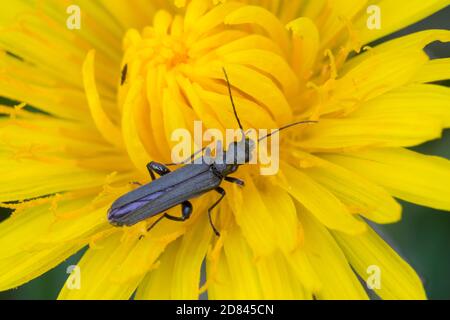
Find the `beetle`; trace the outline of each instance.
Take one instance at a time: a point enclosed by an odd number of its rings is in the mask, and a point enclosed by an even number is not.
[[[127,75],[128,70],[128,66],[129,65],[125,64],[122,70],[121,75],[121,86],[125,83]]]
[[[236,172],[241,165],[249,163],[256,143],[246,136],[237,113],[227,72],[223,69],[234,114],[242,134],[242,139],[230,144],[227,150],[222,153],[223,161],[218,161],[216,157],[212,162],[203,160],[199,163],[192,163],[196,155],[208,149],[204,148],[193,154],[186,160],[181,163],[186,165],[172,172],[168,167],[175,164],[163,164],[152,161],[146,165],[152,181],[118,198],[112,205],[108,211],[108,221],[115,226],[131,226],[148,218],[161,215],[146,231],[150,231],[161,219],[167,219],[175,221],[185,221],[190,217],[194,208],[189,200],[215,190],[220,196],[218,200],[212,204],[208,211],[209,222],[215,234],[220,237],[219,232],[212,221],[211,212],[223,199],[227,193],[221,186],[223,181],[234,183],[243,187],[245,182],[230,175]],[[316,121],[299,121],[276,130],[257,140],[260,142],[278,132],[297,125],[318,122]],[[181,216],[169,215],[166,211],[181,204]],[[225,161],[227,159],[233,159],[232,163]],[[189,164],[185,164],[187,160],[192,160]],[[156,179],[155,173],[161,177]]]

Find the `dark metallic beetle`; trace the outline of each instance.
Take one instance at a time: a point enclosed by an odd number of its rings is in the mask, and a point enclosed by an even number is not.
[[[112,205],[108,212],[108,221],[115,226],[131,226],[148,218],[162,214],[147,230],[148,231],[164,218],[176,221],[184,221],[190,217],[193,210],[192,204],[188,201],[213,190],[220,194],[220,198],[207,210],[210,223],[216,235],[220,235],[212,221],[211,212],[226,195],[225,190],[219,186],[224,181],[244,186],[244,181],[228,176],[237,171],[240,165],[250,162],[255,145],[254,141],[246,137],[241,123],[237,114],[227,74],[224,69],[225,76],[234,113],[243,137],[240,141],[230,144],[228,149],[222,153],[223,161],[202,161],[198,163],[192,163],[196,155],[206,150],[205,148],[190,156],[191,163],[171,172],[167,166],[175,164],[164,165],[156,162],[151,162],[146,166],[153,181],[118,198]],[[281,128],[259,139],[261,141],[282,130],[304,123],[312,123],[316,121],[300,121]],[[178,205],[181,205],[181,217],[170,215],[164,212]],[[227,163],[226,159],[234,159],[233,163]],[[161,177],[156,180],[155,172]]]

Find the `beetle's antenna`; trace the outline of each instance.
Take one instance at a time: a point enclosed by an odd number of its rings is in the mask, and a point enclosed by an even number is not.
[[[243,127],[238,116],[232,93],[231,87],[227,72],[226,72],[225,68],[222,68],[227,84],[229,94],[235,117],[238,123],[240,129],[243,135],[243,140],[245,136],[245,133],[243,129]]]
[[[162,219],[166,217],[165,215],[161,215],[158,219],[151,224],[150,227],[149,227],[145,230],[148,232],[154,228]]]
[[[198,150],[195,152],[190,156],[186,159],[178,163],[171,163],[163,164],[166,166],[173,166],[180,165],[184,164],[191,163],[194,161],[196,156],[206,150],[207,147],[203,147],[202,149]]]
[[[259,139],[258,142],[259,142],[270,137],[271,136],[284,130],[298,125],[305,124],[318,123],[318,121],[307,120],[305,121],[301,121],[290,124],[280,128],[269,134]]]

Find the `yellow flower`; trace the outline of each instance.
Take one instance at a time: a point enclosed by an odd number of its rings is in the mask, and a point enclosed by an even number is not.
[[[0,106],[0,134],[0,202],[16,211],[0,227],[0,290],[12,289],[46,272],[86,246],[90,246],[79,263],[81,287],[76,291],[61,283],[60,299],[128,299],[136,290],[136,299],[195,299],[206,290],[210,299],[250,298],[255,299],[364,299],[368,297],[356,274],[366,280],[370,266],[381,270],[381,288],[374,290],[383,299],[426,298],[421,282],[413,269],[366,224],[367,220],[382,224],[399,221],[402,207],[393,198],[450,211],[450,161],[404,149],[440,137],[442,129],[450,127],[449,89],[429,83],[450,78],[450,59],[429,60],[422,48],[436,40],[449,41],[450,31],[438,30],[421,31],[368,49],[367,44],[425,17],[449,4],[448,0],[376,0],[381,12],[381,29],[367,28],[367,8],[374,1],[360,0],[220,1],[84,0],[74,1],[81,9],[80,29],[68,29],[66,1],[8,1],[0,14],[1,36],[0,95],[18,102],[16,107]],[[145,166],[149,161],[170,162],[171,132],[179,127],[192,130],[194,120],[201,119],[206,127],[223,129],[236,127],[221,67],[228,71],[240,117],[247,128],[276,128],[296,120],[315,119],[320,123],[285,131],[281,138],[281,171],[274,177],[259,176],[256,166],[243,166],[236,174],[246,182],[245,189],[223,183],[228,195],[213,215],[222,237],[214,237],[205,211],[219,197],[212,193],[194,200],[194,215],[184,223],[164,220],[147,234],[146,229],[155,217],[128,228],[112,227],[105,214],[113,201],[135,187],[131,181],[150,182]],[[206,261],[207,282],[199,286],[202,261]],[[179,207],[169,212],[178,216]],[[30,112],[30,106],[42,112]]]

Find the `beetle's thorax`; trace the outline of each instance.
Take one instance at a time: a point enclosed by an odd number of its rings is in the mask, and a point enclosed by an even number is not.
[[[251,161],[253,151],[255,147],[254,141],[248,138],[246,138],[236,142],[230,144],[227,150],[222,153],[222,157],[221,161],[217,161],[218,159],[211,165],[211,169],[213,173],[222,178],[232,173],[236,172],[240,165],[246,164]]]
[[[235,164],[217,163],[213,163],[210,170],[218,177],[222,179],[231,174],[237,171],[239,165]]]
[[[251,160],[253,151],[255,147],[255,142],[248,138],[244,138],[237,142],[232,142],[234,143],[229,144],[228,149],[224,153],[224,163],[229,164],[236,164],[240,165],[248,163]]]

